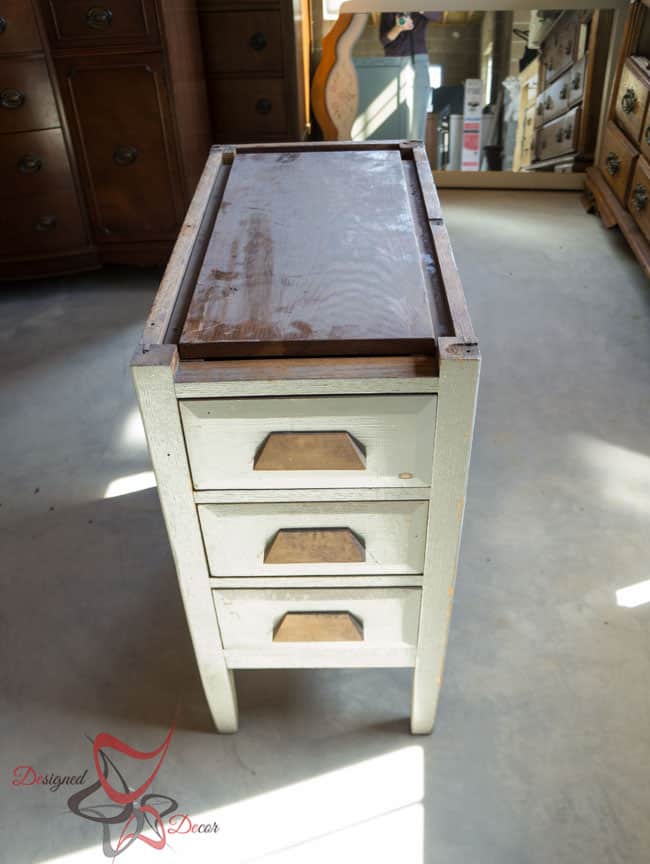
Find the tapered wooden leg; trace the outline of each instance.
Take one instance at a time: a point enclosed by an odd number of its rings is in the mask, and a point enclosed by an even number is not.
[[[205,693],[216,727],[222,733],[237,732],[238,712],[233,673],[227,668],[215,609],[212,601],[208,569],[196,510],[179,411],[174,389],[174,371],[177,361],[176,346],[164,345],[137,353],[132,363],[132,372],[158,488],[160,500],[179,580],[180,589],[199,670]]]
[[[438,397],[426,557],[419,631],[414,675],[411,718],[411,733],[428,734],[433,730],[442,678],[454,590],[459,546],[464,510],[469,461],[474,424],[480,357],[477,346],[463,344],[453,339],[440,339],[440,387]]]

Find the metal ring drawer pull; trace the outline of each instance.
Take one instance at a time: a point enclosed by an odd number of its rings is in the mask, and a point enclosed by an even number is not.
[[[7,19],[2,16],[0,16],[0,34],[2,34],[6,31],[7,27]]]
[[[559,94],[561,100],[562,99],[566,99],[568,95],[569,89],[568,83],[565,82],[562,87]]]
[[[551,109],[553,105],[553,103],[552,99],[550,95],[548,95],[545,100],[544,104],[544,108],[547,110]]]
[[[23,106],[26,98],[22,92],[16,89],[11,88],[0,91],[0,103],[4,109],[14,110]]]
[[[564,138],[567,139],[567,140],[571,138],[573,130],[571,125],[565,128],[564,133]]]
[[[139,152],[136,147],[129,145],[123,145],[116,148],[113,154],[113,160],[118,166],[125,167],[132,165],[136,160],[138,158]]]
[[[112,22],[113,14],[109,8],[101,7],[92,7],[87,11],[86,20],[89,27],[96,30],[103,30],[110,26]]]
[[[633,88],[627,88],[621,99],[621,108],[625,114],[631,114],[635,109],[638,103],[636,93]]]
[[[571,85],[572,85],[572,89],[577,90],[580,88],[581,84],[581,77],[580,73],[576,73],[572,80]]]
[[[536,112],[538,116],[542,115],[544,110],[544,106],[542,102],[540,100],[537,105]]]
[[[560,143],[563,139],[563,131],[560,127],[556,133],[555,137],[557,142]]]
[[[274,565],[297,564],[359,563],[366,561],[366,552],[364,540],[349,528],[305,528],[283,529],[278,530],[264,550],[264,564]]]
[[[56,228],[57,222],[56,217],[52,215],[44,215],[39,218],[34,225],[34,230],[38,232],[45,232],[50,231]]]
[[[257,100],[256,105],[256,110],[258,114],[266,115],[270,113],[272,109],[272,102],[268,98],[264,97]]]
[[[637,184],[634,188],[631,197],[637,211],[641,211],[646,208],[648,200],[648,189],[642,184]]]
[[[268,42],[266,37],[264,33],[260,32],[256,32],[250,37],[249,44],[252,49],[259,52],[263,50],[267,47]]]
[[[620,169],[621,165],[621,161],[617,154],[613,152],[609,152],[606,158],[607,173],[611,176],[615,176]]]
[[[30,154],[26,154],[18,160],[17,166],[20,173],[25,174],[37,174],[42,169],[43,165],[42,160],[36,156]]]

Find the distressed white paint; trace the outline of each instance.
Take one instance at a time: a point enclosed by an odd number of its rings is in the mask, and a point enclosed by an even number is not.
[[[383,502],[312,503],[200,505],[198,509],[210,571],[213,576],[347,575],[380,574],[417,574],[423,571],[425,542],[427,530],[428,501],[388,501]],[[278,531],[285,529],[349,528],[365,546],[365,562],[330,563],[270,564],[264,562],[265,550]]]
[[[181,413],[195,489],[313,488],[395,486],[425,487],[430,485],[436,396],[428,395],[409,395],[316,397],[266,399],[225,399],[180,401]],[[272,471],[253,471],[253,462],[257,451],[271,432],[347,431],[366,449],[366,470]],[[400,478],[400,474],[411,474],[409,479]]]
[[[356,588],[350,589],[213,590],[213,600],[218,613],[227,661],[231,668],[290,668],[389,666],[412,666],[415,656],[421,591],[417,588],[401,588],[383,589]],[[363,642],[274,643],[273,638],[274,629],[287,612],[349,612],[363,624]]]

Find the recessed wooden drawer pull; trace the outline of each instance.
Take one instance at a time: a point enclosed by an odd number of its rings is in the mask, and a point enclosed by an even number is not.
[[[362,622],[347,612],[299,612],[295,613],[286,613],[274,630],[273,642],[360,642],[364,639]]]
[[[265,551],[264,564],[336,563],[365,562],[365,544],[350,528],[300,529],[282,529],[275,534]]]
[[[635,90],[632,88],[627,88],[624,93],[621,99],[621,106],[624,113],[629,114],[635,110],[638,102]]]
[[[253,467],[255,471],[268,470],[286,471],[335,470],[366,470],[365,449],[348,432],[340,432],[273,432],[268,435],[256,454]]]

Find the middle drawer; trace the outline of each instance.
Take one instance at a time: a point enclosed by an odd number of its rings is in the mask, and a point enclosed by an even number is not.
[[[428,501],[393,501],[257,504],[217,504],[199,505],[198,510],[210,571],[213,576],[227,577],[341,575],[419,574],[423,572],[428,510]]]

